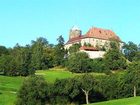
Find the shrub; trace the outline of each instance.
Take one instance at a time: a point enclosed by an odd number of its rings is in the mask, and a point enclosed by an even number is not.
[[[72,72],[81,73],[88,72],[92,71],[91,70],[89,62],[90,60],[88,56],[85,52],[76,52],[78,53],[74,53],[70,55],[69,54],[67,65],[68,69]]]
[[[40,76],[32,76],[28,78],[23,82],[23,84],[20,89],[18,93],[17,98],[16,105],[45,105],[46,98],[47,94],[46,95],[47,91],[47,82],[46,84],[45,79]]]

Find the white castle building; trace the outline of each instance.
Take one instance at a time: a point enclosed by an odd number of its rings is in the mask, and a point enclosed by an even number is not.
[[[95,58],[99,58],[104,56],[105,52],[106,51],[102,51],[98,48],[102,48],[103,47],[107,49],[108,48],[109,48],[110,43],[112,39],[117,41],[120,42],[120,48],[121,48],[123,44],[121,40],[114,32],[110,30],[104,29],[93,27],[90,29],[89,30],[86,34],[82,35],[82,32],[78,27],[74,26],[74,28],[73,26],[71,30],[70,28],[69,38],[68,42],[65,45],[65,49],[69,49],[73,44],[80,43],[81,45],[80,51],[86,52],[89,56],[89,57],[94,59]],[[92,46],[88,47],[90,46],[85,46],[85,44],[89,44]]]

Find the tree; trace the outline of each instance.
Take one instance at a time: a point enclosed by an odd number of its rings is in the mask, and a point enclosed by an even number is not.
[[[18,93],[17,98],[16,105],[45,105],[47,94],[47,84],[44,78],[40,76],[31,76],[27,78],[23,83]]]
[[[27,46],[23,48],[22,47],[20,55],[21,59],[20,57],[21,61],[19,71],[19,75],[24,76],[31,75],[35,73],[35,71],[34,70],[30,68],[31,60],[31,50],[30,46]]]
[[[90,65],[89,62],[90,60],[88,56],[85,52],[76,52],[78,53],[74,53],[68,56],[68,60],[67,65],[68,69],[72,72],[82,73],[83,72],[87,72],[91,71]]]
[[[70,78],[58,80],[55,81],[51,94],[52,95],[50,99],[54,98],[53,99],[52,101],[56,103],[53,104],[59,104],[63,105],[63,104],[65,105],[69,103],[69,104],[71,103],[84,104],[85,102],[89,103],[89,97],[88,99],[90,92],[94,92],[91,90],[94,90],[96,86],[96,81],[94,77],[92,75],[88,74],[85,74],[81,76],[77,76],[73,78]],[[65,101],[60,102],[63,98]],[[85,99],[85,101],[83,100]],[[58,99],[60,100],[57,100]]]
[[[21,46],[18,44],[12,49],[11,54],[11,56],[15,57],[13,59],[14,63],[15,61],[15,66],[16,68],[15,69],[17,70],[16,74],[21,76],[25,76],[29,75],[34,74],[34,70],[30,68],[31,60],[31,47],[28,45],[24,46],[26,47]]]
[[[95,88],[96,83],[97,83],[95,79],[92,75],[88,74],[84,74],[86,75],[81,76],[79,80],[81,84],[81,90],[84,92],[85,96],[86,104],[89,104],[89,92],[93,89]]]
[[[0,61],[1,72],[5,75],[16,76],[20,75],[21,76],[25,76],[29,75],[34,74],[34,70],[30,69],[31,57],[31,50],[29,45],[25,46],[26,47],[21,46],[18,44],[16,44],[16,46],[14,48],[9,50],[9,54],[8,55],[4,55],[4,54],[1,56],[0,57],[1,58]]]
[[[132,61],[135,56],[137,51],[138,51],[138,47],[135,43],[131,42],[129,42],[123,46],[125,57],[130,61]]]
[[[118,90],[119,86],[118,85],[120,81],[119,81],[118,77],[121,75],[118,76],[117,74],[111,74],[109,75],[104,75],[101,77],[100,77],[98,81],[99,81],[97,88],[97,89],[107,100],[116,99],[122,94],[119,94],[118,96],[119,91],[118,92],[119,88]]]
[[[140,61],[140,51],[137,51],[133,59],[133,61],[137,61],[135,62]]]
[[[108,68],[105,64],[105,62],[103,58],[97,58],[95,59],[91,59],[90,62],[91,72],[103,72],[107,73],[109,70]]]
[[[79,51],[79,49],[81,46],[81,44],[73,44],[69,49],[69,53],[71,54]]]
[[[110,44],[110,49],[116,49],[120,50],[120,45],[118,41],[111,41]]]
[[[15,67],[15,63],[12,56],[10,55],[4,55],[0,56],[0,72],[5,75],[9,75],[12,76],[17,75],[17,71]]]
[[[138,51],[140,51],[140,43],[138,46]]]
[[[42,65],[42,69],[46,69],[54,67],[53,60],[54,54],[53,56],[54,50],[53,46],[48,45],[50,46],[44,48],[42,58],[42,63],[43,61]]]
[[[59,36],[57,40],[58,42],[58,43],[54,48],[54,57],[53,62],[54,60],[54,66],[58,66],[63,65],[64,61],[65,52],[64,45],[64,38],[61,36],[63,35]]]
[[[111,47],[105,55],[105,59],[104,57],[105,61],[105,63],[107,67],[111,70],[125,69],[127,65],[126,64],[126,60],[122,53],[121,53],[119,49],[119,45],[115,42],[111,42],[110,45]]]
[[[64,105],[68,104],[70,100],[69,99],[69,95],[70,93],[68,89],[70,89],[66,86],[70,84],[68,84],[69,79],[63,79],[59,80],[57,79],[54,84],[52,90],[51,95],[51,99],[50,97],[51,101],[51,104],[59,104]]]
[[[8,54],[9,51],[8,50],[5,46],[0,46],[0,56],[4,54]]]
[[[68,95],[71,96],[69,97],[73,99],[80,94],[80,80],[79,82],[78,77],[73,77],[75,78],[71,78],[67,79],[67,81],[65,87],[65,88],[68,93]],[[76,101],[77,101],[77,100],[76,99]]]
[[[40,70],[45,67],[42,66],[46,66],[46,63],[45,65],[43,61],[44,59],[44,55],[43,54],[45,47],[49,46],[48,45],[48,42],[46,38],[44,38],[40,37],[39,39],[38,37],[36,41],[32,41],[32,43],[31,50],[32,48],[31,52],[32,50],[32,54],[31,57],[32,55],[31,62],[31,68],[35,70],[38,70],[36,69]]]
[[[133,96],[136,97],[137,93],[138,84],[140,83],[140,62],[133,62],[129,65],[128,70],[125,76],[125,80],[128,84],[129,83],[130,86],[133,87]]]

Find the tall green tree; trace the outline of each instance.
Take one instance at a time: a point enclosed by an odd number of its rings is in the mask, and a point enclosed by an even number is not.
[[[25,76],[29,75],[34,74],[35,71],[34,70],[30,68],[31,60],[31,50],[30,46],[27,46],[21,49],[21,60],[22,58],[19,70],[19,75]]]
[[[82,76],[81,76],[79,80],[81,84],[80,86],[82,91],[84,92],[85,96],[86,104],[89,104],[89,92],[94,89],[95,89],[95,87],[97,83],[97,82],[93,76],[94,75],[86,74]]]
[[[107,100],[116,99],[120,96],[118,95],[119,91],[119,81],[120,83],[119,78],[120,74],[119,76],[116,74],[111,74],[109,75],[104,75],[101,77],[100,78],[98,81],[99,81],[97,88],[98,91],[102,93],[100,94],[104,94],[103,95]]]
[[[70,92],[67,90],[70,88],[67,87],[68,83],[67,83],[69,79],[62,79],[60,80],[56,80],[53,86],[51,94],[52,95],[51,104],[59,104],[64,105],[68,104],[70,100],[69,101],[69,96]]]
[[[63,65],[64,61],[65,52],[64,45],[64,39],[61,34],[57,39],[58,44],[54,47],[54,66],[58,66]]]
[[[43,56],[44,48],[47,47],[48,43],[47,39],[42,37],[39,37],[39,39],[38,37],[36,41],[32,41],[32,43],[31,50],[32,48],[31,52],[32,51],[31,66],[32,69],[37,70],[38,68],[38,70],[42,69],[44,65],[45,65],[43,61],[44,59],[44,54]]]
[[[138,50],[138,46],[136,44],[132,42],[129,42],[123,46],[125,56],[129,61],[133,61],[133,59],[135,56]]]
[[[124,77],[126,83],[129,83],[130,87],[133,87],[133,96],[136,97],[137,93],[137,89],[140,83],[140,62],[133,62],[129,65],[128,69],[127,74],[126,72],[125,79]]]
[[[74,53],[68,56],[68,60],[67,65],[68,69],[72,72],[82,73],[83,72],[90,72],[91,71],[90,62],[89,64],[90,60],[87,54],[88,53],[82,52],[76,52],[78,53]]]
[[[133,59],[133,61],[137,61],[135,62],[140,61],[140,51],[137,51]]]
[[[4,54],[8,54],[9,51],[8,50],[5,46],[0,46],[0,56]]]
[[[110,50],[107,50],[109,51],[105,54],[105,58],[104,56],[106,66],[111,70],[125,69],[127,65],[126,64],[126,60],[122,53],[121,52],[119,48],[119,44],[116,42],[111,42],[110,45],[111,46]]]
[[[42,58],[42,69],[46,69],[54,67],[53,60],[54,54],[53,56],[54,50],[54,48],[53,47],[49,45],[49,46],[44,48]]]
[[[15,65],[15,61],[14,61],[12,56],[10,55],[3,55],[1,56],[0,57],[0,72],[5,75],[11,75],[12,76],[17,75],[17,71]]]
[[[60,80],[56,80],[53,87],[54,87],[51,93],[53,95],[52,97],[53,99],[54,97],[53,102],[55,102],[55,104],[60,104],[64,105],[73,103],[80,104],[89,103],[89,101],[91,98],[91,96],[89,100],[90,93],[91,94],[95,94],[93,93],[92,93],[95,88],[96,90],[96,86],[97,82],[93,76],[89,74],[85,74],[81,76],[77,76],[73,78],[62,79]],[[61,103],[61,99],[64,99],[63,103],[62,101]],[[57,100],[58,99],[60,100]]]
[[[94,59],[91,59],[89,63],[90,63],[91,71],[92,72],[100,72],[109,73],[109,70],[105,63],[104,59],[102,58],[98,58]]]
[[[32,74],[34,74],[34,70],[30,69],[31,59],[31,49],[29,45],[27,45],[24,47],[17,44],[13,49],[11,53],[11,54],[14,58],[12,59],[14,60],[17,72],[17,75],[26,76]]]

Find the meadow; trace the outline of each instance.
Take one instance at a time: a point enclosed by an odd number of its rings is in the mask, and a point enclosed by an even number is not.
[[[16,101],[16,94],[21,85],[23,80],[24,80],[24,77],[15,77],[1,76],[0,74],[0,105],[14,105],[15,99]]]
[[[35,75],[36,73],[36,75],[40,75],[44,77],[48,83],[51,83],[55,82],[56,79],[61,79],[73,77],[77,74],[73,73],[72,73],[68,71],[66,71],[62,69],[52,69],[48,70],[40,70],[36,71]]]
[[[22,84],[23,80],[27,77],[23,77],[17,76],[19,77],[14,77],[4,76],[0,75],[0,105],[14,105],[15,99],[16,101],[16,96],[17,92]],[[53,69],[51,70],[38,70],[36,73],[36,75],[40,75],[44,76],[44,77],[48,83],[53,83],[56,79],[60,79],[72,77],[76,74],[74,74],[68,71],[64,71],[63,69]]]
[[[17,76],[19,77],[14,77],[4,76],[0,75],[0,105],[14,105],[15,99],[16,101],[16,96],[17,92],[22,84],[23,80],[27,77],[23,77]],[[36,71],[36,75],[41,75],[45,78],[48,83],[53,83],[56,79],[60,79],[69,78],[73,77],[77,75],[82,75],[80,74],[72,73],[68,71],[66,71],[62,69],[52,69],[50,70],[40,70]],[[91,104],[89,105],[140,105],[140,97],[135,97],[137,98],[130,98],[114,100],[103,102],[102,102]],[[94,73],[92,74],[97,76],[100,75],[105,75],[101,73]]]
[[[130,97],[132,98],[127,98],[114,100],[103,102],[96,103],[90,104],[88,105],[140,105],[140,97]]]

